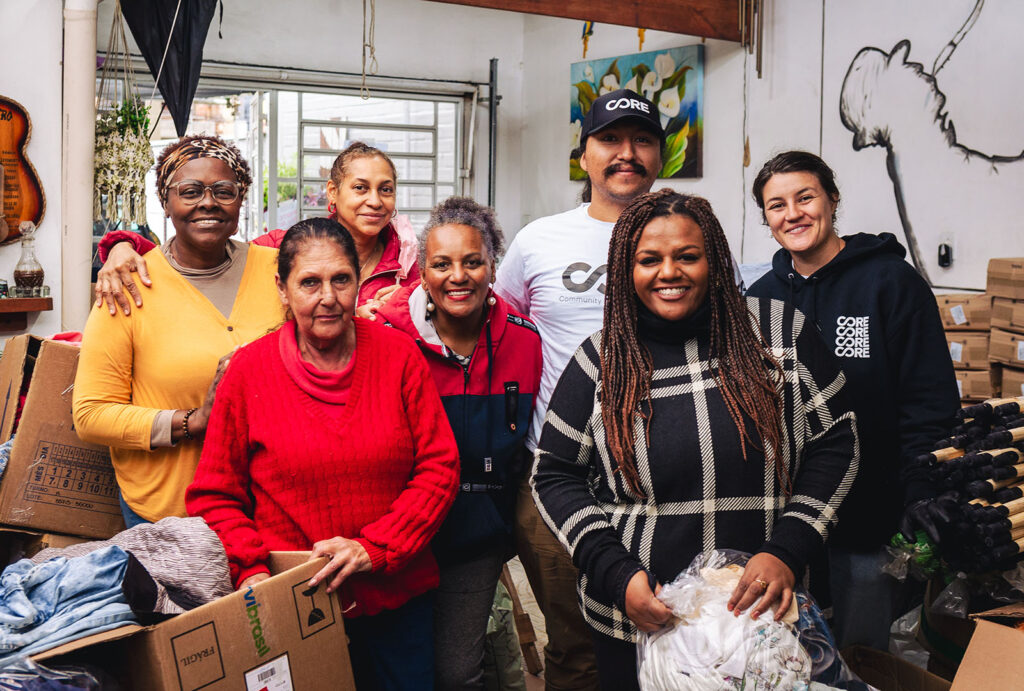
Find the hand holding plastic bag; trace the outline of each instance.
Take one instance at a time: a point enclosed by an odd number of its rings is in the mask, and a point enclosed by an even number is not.
[[[668,627],[652,634],[640,634],[637,645],[640,688],[646,691],[715,691],[730,690],[759,691],[771,689],[802,691],[813,689],[870,689],[858,680],[841,661],[818,609],[804,592],[797,590],[797,599],[780,622],[767,617],[734,616],[725,606],[750,556],[744,553],[718,550],[697,557],[683,573],[662,588],[659,597],[673,612],[676,618]]]

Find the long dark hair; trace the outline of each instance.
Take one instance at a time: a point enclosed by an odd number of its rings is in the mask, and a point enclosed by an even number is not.
[[[633,283],[635,253],[642,232],[652,219],[679,214],[692,219],[702,230],[709,269],[707,300],[710,308],[710,357],[719,361],[713,376],[741,439],[742,457],[747,458],[747,445],[764,450],[767,461],[770,449],[775,452],[775,474],[787,494],[790,484],[780,461],[782,401],[774,382],[782,380],[783,371],[752,322],[745,302],[735,282],[732,256],[725,233],[707,200],[666,189],[638,197],[622,212],[613,230],[609,250],[601,354],[602,386],[602,416],[609,448],[626,485],[637,495],[644,496],[636,466],[634,423],[638,409],[649,430],[650,408],[642,409],[642,401],[649,401],[653,366],[649,350],[639,342],[637,331],[638,300]],[[761,443],[749,435],[744,418],[752,419]]]

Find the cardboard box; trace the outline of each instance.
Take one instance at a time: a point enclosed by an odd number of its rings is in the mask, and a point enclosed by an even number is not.
[[[842,651],[841,656],[854,673],[867,683],[881,691],[949,691],[950,682],[889,653],[861,646],[854,646]]]
[[[2,406],[2,432],[10,433],[19,393],[28,379],[27,398],[17,430],[9,462],[0,487],[0,524],[105,540],[124,529],[118,498],[118,492],[108,448],[81,441],[74,430],[71,411],[72,391],[79,354],[76,346],[26,335],[9,339],[0,363],[0,391],[6,397]]]
[[[936,296],[938,306],[944,329],[948,331],[967,330],[981,331],[989,329],[992,312],[992,297],[986,294],[947,294]]]
[[[998,375],[992,374],[998,371],[992,369],[976,370],[966,370],[956,369],[955,373],[958,390],[962,400],[984,400],[998,396],[999,386]]]
[[[30,558],[44,549],[51,548],[62,548],[87,541],[88,539],[51,533],[43,533],[0,527],[0,563],[4,566],[24,558]]]
[[[51,660],[49,664],[83,658],[102,661],[109,672],[120,679],[127,688],[151,691],[304,690],[324,689],[355,690],[338,593],[326,595],[324,583],[310,590],[306,583],[326,561],[306,562],[309,553],[279,553],[271,561],[270,567],[277,575],[250,588],[232,594],[154,626],[144,628],[132,625],[91,636],[32,657],[36,661]]]
[[[977,623],[977,627],[953,681],[951,691],[975,691],[982,689],[1005,691],[1024,691],[1024,676],[1021,672],[1020,661],[1024,659],[1024,632],[980,618]]]
[[[1014,299],[1024,299],[1024,258],[993,258],[989,260],[987,274],[986,293],[994,297],[1002,297]]]
[[[994,327],[990,332],[989,349],[989,360],[1019,367],[1024,367],[1024,335],[1002,330]]]
[[[1024,396],[1024,369],[1015,368],[1004,365],[1001,369],[1001,389],[1000,396],[1004,395],[1007,397]]]
[[[990,333],[986,332],[945,332],[946,340],[954,368],[963,369],[980,369],[988,367],[989,355],[989,345]]]
[[[1013,300],[1005,298],[995,298],[992,302],[992,311],[990,323],[991,327],[995,327],[1007,330],[1019,332],[1024,332],[1024,300]]]

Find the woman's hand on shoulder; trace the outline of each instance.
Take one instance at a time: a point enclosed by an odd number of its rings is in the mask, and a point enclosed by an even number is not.
[[[209,386],[203,404],[188,417],[188,429],[190,438],[201,439],[205,437],[212,412],[216,391],[233,355],[238,349],[238,346],[229,353],[220,358],[215,375]],[[172,441],[177,442],[184,438],[184,424],[183,420],[188,411],[178,410],[172,419]]]
[[[376,298],[371,298],[363,304],[358,306],[355,311],[355,316],[365,319],[376,321],[376,312],[383,306],[383,302],[378,301]]]
[[[309,580],[309,586],[314,586],[334,575],[327,587],[327,592],[334,592],[349,576],[362,572],[368,572],[372,570],[372,562],[364,547],[356,541],[338,536],[326,540],[318,541],[313,545],[310,560],[322,557],[327,557],[331,560]]]
[[[374,295],[373,300],[377,302],[381,306],[389,301],[393,296],[402,286],[398,283],[386,286],[378,290]]]
[[[660,630],[670,622],[673,616],[672,611],[656,597],[657,593],[651,590],[648,579],[648,574],[644,571],[639,571],[631,577],[627,585],[625,597],[625,608],[627,616],[642,631],[650,633]],[[661,589],[659,584],[657,591]]]
[[[728,609],[738,616],[752,605],[751,617],[755,619],[775,605],[775,621],[780,620],[789,609],[794,596],[795,576],[785,563],[771,554],[761,552],[751,557],[728,603]]]
[[[266,580],[270,578],[270,574],[265,572],[252,575],[241,582],[237,590],[243,590],[258,583]]]
[[[134,280],[132,273],[137,271],[139,280],[146,286],[152,286],[146,261],[137,253],[129,242],[120,242],[110,249],[107,260],[98,273],[94,291],[96,300],[95,305],[99,309],[105,301],[112,316],[119,305],[125,315],[130,315],[131,303],[124,293],[127,292],[133,299],[136,306],[141,307],[143,303],[140,291]]]

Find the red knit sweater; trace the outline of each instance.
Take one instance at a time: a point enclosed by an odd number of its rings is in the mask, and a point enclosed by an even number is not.
[[[341,595],[350,617],[395,608],[438,584],[438,569],[428,546],[456,495],[459,474],[457,446],[426,363],[413,342],[403,334],[363,319],[355,319],[356,349],[350,394],[339,425],[326,413],[326,404],[305,393],[288,375],[280,354],[278,330],[237,351],[219,386],[198,469],[185,497],[189,514],[202,516],[224,543],[235,586],[248,577],[268,570],[266,562],[270,550],[309,550],[314,542],[340,535],[357,541],[367,550],[374,571],[353,576],[342,586]]]

